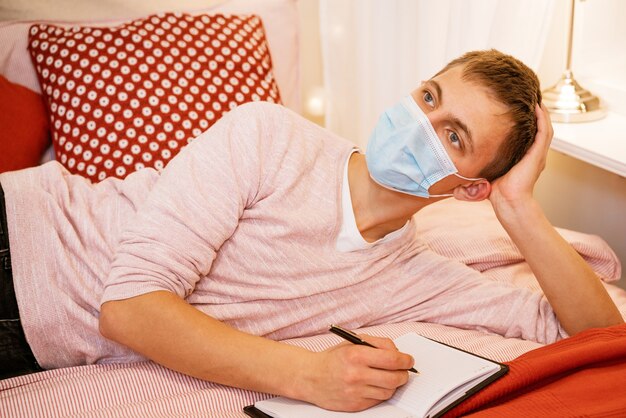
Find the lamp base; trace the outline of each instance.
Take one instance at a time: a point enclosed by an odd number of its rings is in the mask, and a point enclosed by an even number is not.
[[[543,97],[542,101],[546,106],[550,112],[552,121],[557,122],[586,122],[600,119],[606,116],[606,111],[600,104],[600,100],[589,91],[581,87],[573,77],[572,71],[568,69],[564,73],[559,81],[552,87],[542,92]]]

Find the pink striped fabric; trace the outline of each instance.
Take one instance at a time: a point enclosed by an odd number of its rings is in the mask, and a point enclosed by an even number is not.
[[[428,244],[432,250],[447,257],[455,259],[479,271],[484,271],[498,267],[521,263],[525,260],[497,219],[489,201],[477,202],[464,202],[452,199],[447,199],[422,209],[415,217],[417,235]],[[622,273],[620,260],[604,240],[597,236],[560,228],[556,228],[559,232],[588,263],[605,282],[611,282],[619,279]]]
[[[237,389],[195,379],[172,371],[151,362],[140,362],[127,364],[82,366],[53,370],[0,381],[0,417],[59,417],[79,415],[83,417],[137,417],[160,416],[245,417],[241,410],[245,406],[270,395]],[[375,326],[361,330],[372,335],[394,338],[411,331],[499,361],[509,360],[541,345],[536,343],[468,330],[463,330],[435,324],[417,323],[403,323]],[[318,351],[340,342],[340,338],[329,334],[286,341]]]

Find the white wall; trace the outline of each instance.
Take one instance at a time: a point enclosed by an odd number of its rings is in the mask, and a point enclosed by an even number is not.
[[[576,77],[584,87],[592,91],[600,97],[610,110],[626,116],[626,1],[619,0],[576,1],[573,65]]]

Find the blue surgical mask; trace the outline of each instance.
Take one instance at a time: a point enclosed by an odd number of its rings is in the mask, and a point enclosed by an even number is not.
[[[383,187],[396,191],[426,198],[431,197],[447,197],[453,194],[429,195],[429,189],[433,184],[450,175],[455,175],[466,180],[480,180],[461,176],[444,148],[427,116],[416,103],[410,95],[403,98],[401,102],[387,110],[380,118],[369,140],[366,152],[366,161],[371,178]]]

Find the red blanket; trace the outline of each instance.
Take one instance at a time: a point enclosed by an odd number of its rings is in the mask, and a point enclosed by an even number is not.
[[[587,330],[567,339],[533,350],[508,363],[510,370],[507,375],[452,410],[444,416],[448,418],[469,415],[476,418],[497,417],[585,417],[589,416],[616,417],[626,417],[626,324],[607,328]]]

